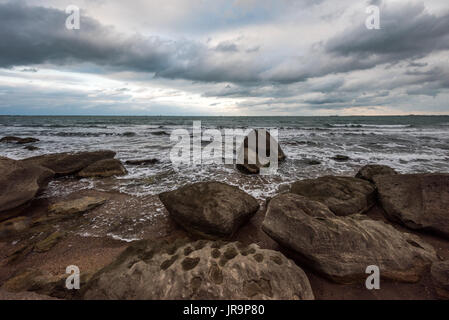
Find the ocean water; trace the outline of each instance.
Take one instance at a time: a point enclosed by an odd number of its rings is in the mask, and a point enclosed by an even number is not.
[[[0,143],[0,155],[16,159],[54,152],[81,151],[108,149],[117,152],[117,158],[121,160],[156,158],[160,160],[158,164],[146,166],[126,166],[129,173],[125,176],[105,180],[85,179],[72,181],[69,188],[57,182],[51,184],[48,193],[68,193],[74,190],[93,188],[101,190],[114,190],[138,196],[147,196],[174,189],[184,184],[199,181],[216,180],[236,185],[258,198],[263,199],[276,193],[280,185],[301,179],[321,176],[326,174],[343,175],[354,175],[361,166],[371,163],[388,165],[403,173],[418,172],[449,172],[449,116],[358,117],[161,117],[77,117],[34,117],[0,116],[0,136],[36,137],[41,141],[35,144],[40,149],[35,151],[26,150],[23,145]],[[170,161],[169,152],[176,143],[169,140],[172,130],[184,128],[191,132],[193,121],[201,121],[202,129],[217,129],[223,132],[227,129],[242,129],[263,128],[279,130],[279,141],[287,157],[275,174],[262,176],[247,176],[240,173],[231,165],[205,163],[193,166],[174,167]],[[338,154],[349,156],[350,161],[338,162],[331,158]],[[319,165],[310,165],[307,160],[319,160]],[[244,136],[238,136],[236,141],[241,141]],[[207,141],[202,142],[203,147],[207,145]]]

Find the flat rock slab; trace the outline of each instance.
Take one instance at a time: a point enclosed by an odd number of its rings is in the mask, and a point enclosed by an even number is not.
[[[216,182],[211,182],[202,182],[184,186],[174,191],[161,193],[159,197],[173,219],[190,232],[209,238],[228,238],[259,209],[259,205],[256,199],[238,188],[224,183]]]
[[[9,292],[5,290],[1,289],[0,290],[0,301],[3,300],[59,300],[56,298],[45,295],[38,294],[33,292],[26,291],[22,292]]]
[[[85,212],[95,208],[105,203],[106,199],[102,197],[97,197],[88,196],[80,198],[74,200],[64,201],[58,202],[49,206],[49,213],[53,214],[62,215],[72,215]]]
[[[401,223],[407,227],[414,230],[421,230],[433,232],[444,237],[449,238],[449,174],[409,174],[405,175],[375,176],[374,180],[378,190],[379,199],[388,219]]]
[[[375,202],[375,188],[367,181],[351,177],[331,176],[326,176],[315,179],[309,179],[298,181],[292,184],[291,192],[323,203],[336,215],[343,216],[366,212]]]
[[[66,236],[66,232],[60,231],[56,231],[54,232],[44,239],[35,244],[34,249],[34,251],[39,252],[47,252],[61,240]]]
[[[361,179],[368,180],[366,181],[374,182],[373,178],[378,175],[396,175],[397,173],[394,169],[388,166],[384,165],[367,165],[363,167],[357,172],[357,173],[355,177]]]
[[[449,300],[449,261],[440,261],[442,262],[437,262],[432,265],[431,270],[431,277],[434,284],[436,292],[440,298]]]
[[[277,251],[260,249],[255,243],[247,246],[237,242],[227,243],[220,241],[213,241],[201,240],[196,242],[154,243],[154,241],[141,241],[132,245],[114,262],[93,276],[82,292],[84,299],[140,299],[144,300],[173,299],[178,300],[217,299],[315,299],[308,279],[303,270]]]
[[[96,162],[88,166],[80,171],[77,175],[82,178],[95,177],[103,177],[118,176],[127,174],[127,171],[120,161],[116,159],[105,159]]]
[[[53,171],[43,167],[6,158],[0,158],[0,211],[8,210],[19,206],[26,203],[34,198],[39,191],[47,185],[49,181],[54,175]]]
[[[290,249],[300,261],[319,273],[336,282],[343,283],[350,283],[359,282],[367,277],[365,273],[367,266],[374,265],[379,266],[381,278],[407,282],[415,282],[419,280],[421,275],[437,257],[433,248],[416,236],[398,231],[391,226],[380,221],[372,220],[363,215],[355,215],[344,217],[336,216],[323,204],[295,194],[283,194],[273,198],[269,203],[262,229],[272,238],[280,244]]]
[[[48,154],[29,158],[22,160],[23,163],[34,164],[53,170],[57,175],[62,176],[74,174],[94,163],[101,160],[114,158],[116,152],[105,150],[99,151],[70,153],[60,153]]]

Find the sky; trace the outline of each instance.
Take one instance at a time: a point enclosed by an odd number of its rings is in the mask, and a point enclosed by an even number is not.
[[[152,0],[0,0],[0,115],[190,115],[219,116],[272,116],[449,114],[449,1],[444,0]],[[70,4],[80,8],[80,29],[66,29],[66,21],[70,15],[65,10]],[[371,18],[367,8],[372,5],[379,7],[380,29],[368,29],[365,22]]]

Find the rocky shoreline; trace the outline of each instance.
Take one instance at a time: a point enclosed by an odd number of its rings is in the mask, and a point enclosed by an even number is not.
[[[331,176],[302,180],[285,187],[274,197],[260,201],[236,187],[218,181],[206,181],[183,186],[157,196],[137,197],[116,192],[85,190],[64,196],[38,197],[52,179],[101,179],[126,174],[126,170],[112,151],[49,154],[20,160],[0,158],[0,297],[24,299],[356,299],[426,299],[449,298],[449,264],[449,173],[401,174],[386,166],[370,165],[363,167],[352,177]],[[65,288],[66,269],[67,265],[77,265],[81,271],[81,290],[69,290]],[[365,286],[367,265],[379,265],[381,277],[381,290],[367,290]],[[83,227],[101,216],[110,219],[102,234],[95,236],[83,234]],[[115,229],[139,228],[139,241],[124,241],[113,236]],[[151,222],[141,218],[142,211],[151,211],[156,207],[164,208],[159,216]],[[155,159],[134,161],[139,165],[151,164]],[[249,173],[257,173],[258,169],[251,166]]]

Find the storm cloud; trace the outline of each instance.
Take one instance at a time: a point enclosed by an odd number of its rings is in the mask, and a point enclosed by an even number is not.
[[[177,13],[176,33],[171,31],[163,34],[143,28],[138,31],[122,30],[120,21],[113,25],[103,21],[111,22],[99,12],[81,8],[81,30],[69,30],[64,27],[67,15],[62,7],[48,7],[37,1],[0,1],[0,69],[7,70],[0,77],[1,108],[14,108],[14,100],[21,109],[33,100],[46,99],[56,109],[63,99],[51,90],[41,95],[35,81],[31,86],[29,80],[52,80],[41,76],[41,69],[58,71],[77,78],[85,74],[92,74],[117,83],[116,94],[100,97],[84,92],[69,91],[71,83],[67,81],[62,92],[66,92],[66,100],[76,105],[76,97],[90,105],[101,106],[101,100],[109,107],[115,103],[119,107],[130,103],[151,109],[151,104],[143,103],[148,96],[160,106],[181,102],[169,95],[163,96],[153,93],[144,93],[148,87],[160,86],[165,94],[171,90],[202,103],[219,108],[233,105],[232,109],[247,114],[251,114],[251,106],[267,106],[266,111],[277,105],[281,114],[301,110],[339,109],[352,107],[395,106],[415,103],[414,107],[427,111],[421,99],[417,105],[413,97],[424,96],[439,100],[437,110],[444,110],[443,102],[449,90],[449,6],[435,0],[435,11],[420,1],[402,3],[387,1],[377,1],[381,11],[381,30],[370,30],[365,27],[366,14],[363,10],[373,1],[367,1],[364,6],[348,0],[334,8],[331,1],[290,1],[272,2],[236,1],[226,9],[226,20],[220,11],[201,7],[194,24],[208,16],[204,24],[212,24],[215,16],[217,22],[214,28],[197,30],[189,27],[194,16],[192,12]],[[307,30],[303,41],[294,40],[296,22],[299,30]],[[117,90],[131,81],[132,89]],[[183,21],[188,31],[184,33],[179,21]],[[13,76],[17,80],[12,89],[10,80]],[[28,95],[20,94],[21,90],[28,90]],[[201,5],[194,1],[193,8]],[[225,4],[218,0],[217,6]]]

